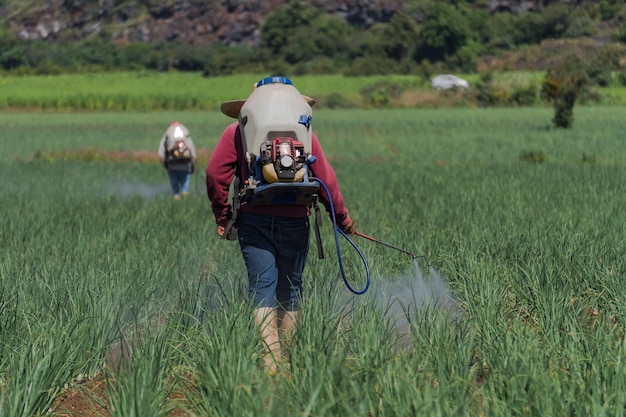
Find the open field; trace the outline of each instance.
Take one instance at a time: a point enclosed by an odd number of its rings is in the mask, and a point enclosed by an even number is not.
[[[419,271],[406,255],[355,237],[371,268],[372,286],[364,296],[353,296],[341,281],[331,228],[326,218],[322,229],[326,258],[319,260],[313,243],[305,273],[306,293],[300,330],[291,347],[290,370],[272,378],[259,369],[259,343],[243,294],[245,269],[236,244],[217,239],[209,205],[203,191],[202,165],[193,177],[191,197],[178,202],[171,200],[165,172],[155,161],[160,135],[171,120],[180,120],[189,127],[204,164],[228,119],[219,112],[0,113],[0,223],[0,415],[4,417],[48,415],[77,416],[264,416],[613,416],[626,414],[626,301],[626,150],[622,128],[626,107],[576,107],[573,130],[553,129],[551,109],[315,110],[313,124],[337,172],[346,202],[359,231],[427,257],[444,281],[447,289],[418,285]],[[449,291],[453,303],[441,304],[438,296]],[[363,273],[356,262],[351,273]],[[353,257],[347,244],[341,252]]]
[[[75,111],[215,111],[223,101],[247,97],[254,83],[267,75],[243,74],[220,77],[205,77],[197,73],[126,72],[122,73],[97,73],[44,76],[0,76],[0,109],[6,110]],[[512,95],[522,92],[526,95],[529,88],[535,91],[536,99],[524,105],[547,106],[539,97],[543,72],[504,72],[491,74],[491,86],[487,92],[480,92],[480,77],[476,74],[461,75],[469,80],[471,87],[467,92],[436,92],[429,86],[429,79],[416,75],[374,76],[347,77],[340,75],[312,75],[295,77],[294,81],[301,92],[318,100],[317,108],[369,108],[373,107],[408,108],[478,107],[477,95],[493,94],[491,105],[509,106],[517,103],[510,100]],[[598,89],[600,104],[613,106],[626,104],[626,87],[620,86],[616,77],[612,86]]]
[[[127,73],[108,73],[74,74],[47,76],[0,76],[0,108],[57,109],[65,110],[80,109],[92,111],[192,110],[217,110],[222,102],[247,97],[252,89],[254,83],[266,76],[250,74],[216,77],[205,77],[197,73],[173,73],[129,72]],[[395,76],[345,77],[337,75],[317,76],[301,76],[297,78],[297,87],[304,93],[317,98],[323,98],[333,94],[342,96],[349,100],[358,99],[359,89],[382,80],[398,82],[416,86],[422,81],[416,76]]]

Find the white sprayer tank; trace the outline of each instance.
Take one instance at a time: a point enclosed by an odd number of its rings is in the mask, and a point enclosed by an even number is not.
[[[312,108],[298,90],[287,79],[287,83],[278,81],[260,85],[255,88],[242,107],[239,116],[239,121],[243,128],[243,149],[249,163],[254,161],[259,154],[261,146],[265,141],[272,140],[278,137],[290,137],[301,142],[304,146],[304,152],[310,155],[312,148],[312,131],[309,125],[312,113]],[[309,123],[304,124],[299,122],[304,117]]]

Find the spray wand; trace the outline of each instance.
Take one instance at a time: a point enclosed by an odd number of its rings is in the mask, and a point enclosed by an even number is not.
[[[384,242],[360,232],[355,232],[355,236],[356,235],[371,241],[388,247],[406,254],[410,255],[414,260],[418,258],[423,258],[426,262],[429,267],[431,265],[425,255],[417,255],[405,249],[400,248],[389,243]]]

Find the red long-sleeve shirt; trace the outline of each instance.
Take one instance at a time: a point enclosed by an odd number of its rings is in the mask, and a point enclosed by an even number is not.
[[[206,182],[208,198],[211,202],[212,210],[218,224],[230,219],[232,215],[232,209],[229,199],[229,189],[234,177],[237,165],[244,179],[248,178],[248,169],[243,150],[241,134],[238,122],[234,122],[225,129],[214,149],[206,168]],[[312,137],[312,155],[316,157],[316,161],[310,165],[312,175],[321,180],[327,186],[333,203],[337,225],[341,227],[345,226],[351,221],[340,191],[335,172],[325,156],[318,139],[313,132]],[[250,206],[243,201],[240,210],[244,212],[284,217],[307,217],[310,213],[310,206],[288,205]],[[323,186],[319,192],[320,200],[330,214],[330,204],[329,197]]]

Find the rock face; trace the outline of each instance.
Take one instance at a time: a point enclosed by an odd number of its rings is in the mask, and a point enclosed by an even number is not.
[[[10,0],[0,7],[0,13],[4,16],[10,16],[7,25],[9,30],[25,40],[72,41],[96,35],[108,36],[116,42],[125,43],[140,41],[153,42],[177,40],[194,45],[205,45],[218,42],[228,45],[242,45],[255,46],[259,43],[260,27],[265,17],[275,9],[287,3],[283,0],[151,0],[122,2],[114,0],[59,0],[35,1],[24,7],[19,0]],[[402,0],[347,0],[336,2],[320,0],[306,2],[343,17],[353,24],[366,27],[380,21],[387,21],[402,5]]]
[[[18,11],[9,22],[9,29],[21,38],[31,40],[39,39],[72,41],[95,35],[108,36],[114,41],[122,43],[141,41],[152,42],[177,40],[194,45],[209,44],[218,41],[227,44],[255,44],[258,40],[258,29],[263,17],[281,2],[277,0],[260,0],[248,1],[226,0],[218,1],[178,0],[168,1],[148,0],[143,2],[131,1],[121,3],[114,0],[52,0],[43,2],[36,2],[27,8]]]
[[[530,11],[539,11],[540,9],[541,3],[550,3],[546,2],[527,0],[486,0],[486,6],[487,10],[491,13],[502,12],[509,12],[518,15]]]
[[[11,32],[26,40],[73,41],[93,36],[105,36],[118,43],[171,41],[176,40],[193,45],[206,45],[218,42],[228,45],[239,45],[256,46],[259,41],[261,25],[265,17],[275,9],[286,4],[285,0],[57,0],[37,0],[26,3],[20,0],[6,0],[0,8],[0,17]],[[303,3],[324,9],[328,13],[342,17],[354,26],[366,28],[376,23],[388,21],[396,11],[405,11],[403,0],[302,0]],[[542,0],[486,0],[483,7],[492,13],[507,12],[516,14],[539,10],[543,6],[558,1]]]

